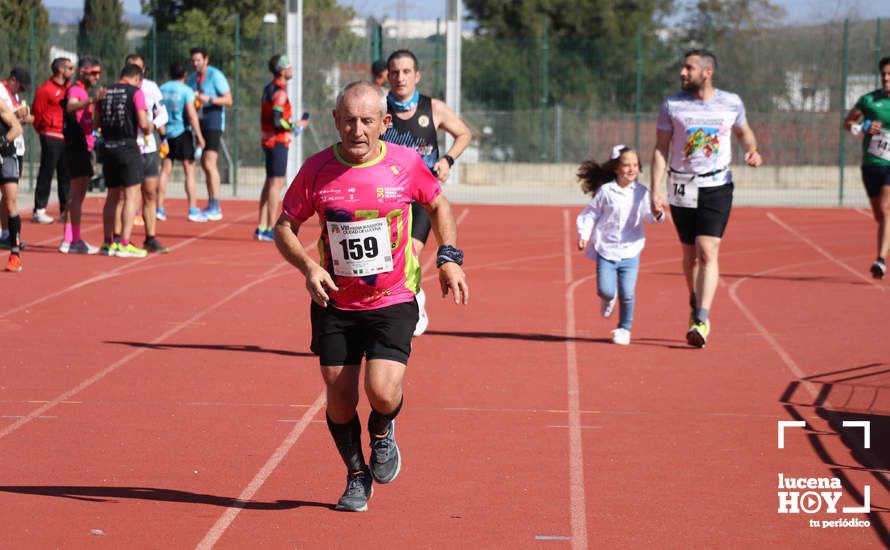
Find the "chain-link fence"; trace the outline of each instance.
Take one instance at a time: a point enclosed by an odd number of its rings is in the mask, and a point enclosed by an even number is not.
[[[663,98],[679,89],[679,66],[683,52],[692,46],[707,47],[717,54],[716,86],[740,94],[766,163],[761,169],[734,168],[740,202],[764,204],[828,205],[866,204],[859,180],[860,141],[841,131],[842,118],[859,96],[878,87],[877,60],[890,51],[883,51],[881,20],[750,30],[707,29],[705,43],[691,42],[681,30],[667,29],[654,34],[641,32],[618,41],[562,41],[544,34],[521,40],[497,39],[487,35],[465,36],[462,45],[462,115],[473,130],[473,142],[458,162],[465,196],[498,196],[498,189],[525,188],[533,200],[583,200],[574,177],[576,165],[589,156],[604,159],[616,142],[637,146],[644,166],[648,164],[654,142],[656,113]],[[350,80],[368,78],[372,59],[400,48],[410,48],[419,59],[422,76],[420,92],[442,98],[445,85],[445,25],[422,38],[400,38],[394,33],[357,35],[304,28],[303,106],[313,117],[303,140],[304,158],[337,139],[329,113],[337,90]],[[233,89],[235,104],[228,110],[220,168],[232,195],[256,197],[264,179],[259,126],[259,103],[263,87],[271,78],[265,64],[270,56],[285,49],[284,25],[279,21],[245,33],[236,14],[206,45],[211,63],[223,71]],[[76,52],[76,31],[53,25],[44,48],[37,36],[8,36],[0,51],[15,63],[33,67],[35,86],[48,76],[47,50]],[[132,49],[145,55],[153,80],[164,83],[169,62],[178,60],[189,66],[189,50],[193,45],[188,36],[133,29],[129,36]],[[107,62],[106,80],[115,76],[117,64]],[[503,190],[505,201],[513,193]]]

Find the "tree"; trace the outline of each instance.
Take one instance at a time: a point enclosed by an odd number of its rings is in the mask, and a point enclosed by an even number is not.
[[[49,33],[49,20],[48,13],[41,0],[0,0],[0,48],[0,60],[8,62],[10,66],[19,65],[27,68],[30,64],[31,56],[30,47],[32,42],[30,34],[31,14],[34,13],[35,31],[34,42],[35,50],[34,59],[37,65],[38,74],[48,73],[49,57],[48,41]],[[36,79],[37,75],[31,75]]]
[[[84,13],[78,27],[77,43],[78,53],[82,55],[88,54],[98,57],[106,67],[110,69],[112,78],[117,76],[118,69],[122,67],[126,56],[129,52],[129,47],[126,35],[129,26],[123,21],[123,10],[121,0],[84,0]]]
[[[212,64],[224,72],[237,96],[240,119],[249,122],[240,125],[241,161],[253,164],[260,162],[259,127],[256,122],[262,88],[271,78],[264,55],[283,52],[270,52],[268,44],[276,44],[283,50],[285,20],[284,3],[280,0],[234,0],[227,2],[199,0],[143,0],[143,12],[155,17],[157,31],[158,74],[164,74],[171,60],[188,61],[190,48],[197,46],[206,47]],[[348,23],[354,16],[353,9],[337,5],[336,0],[304,0],[303,23],[304,35],[303,76],[303,104],[317,122],[310,131],[310,136],[320,136],[319,143],[329,143],[333,138],[333,131],[322,115],[331,108],[338,83],[331,77],[341,63],[356,64],[367,61],[367,50],[363,42],[349,30]],[[235,73],[235,14],[240,14],[240,45],[238,63],[240,71]],[[276,14],[278,22],[274,29],[277,39],[270,39],[270,27],[264,27],[263,18],[266,13]],[[236,91],[236,75],[240,83]],[[146,47],[151,50],[150,40]],[[232,127],[227,121],[227,130]]]
[[[776,30],[777,24],[784,17],[784,10],[769,0],[699,0],[686,19],[685,47],[706,47],[713,50],[718,59],[718,68],[715,74],[715,83],[718,87],[731,90],[741,95],[749,111],[772,111],[775,97],[784,93],[786,74],[780,59],[786,57],[787,43],[774,39],[784,33]]]
[[[471,0],[466,0],[465,5],[471,16],[479,25],[478,32],[505,38],[520,38],[525,39],[541,35],[545,20],[549,20],[551,36],[557,39],[578,39],[589,40],[592,36],[608,40],[634,35],[637,24],[643,22],[650,29],[658,16],[669,13],[673,8],[673,0]]]
[[[558,104],[583,111],[598,110],[632,110],[636,97],[635,57],[638,28],[642,36],[643,46],[654,49],[658,41],[654,36],[662,17],[673,9],[673,0],[466,0],[466,6],[478,25],[475,37],[465,43],[465,50],[476,63],[464,65],[465,89],[469,102],[496,109],[527,109],[540,107],[544,99],[547,105]],[[660,58],[647,55],[644,59],[644,89],[652,89],[649,83],[664,77],[664,68]],[[547,99],[542,97],[545,77],[547,81]],[[546,78],[543,65],[546,54],[548,68]]]

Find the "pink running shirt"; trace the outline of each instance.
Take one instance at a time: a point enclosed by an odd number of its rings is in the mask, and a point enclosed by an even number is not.
[[[320,263],[331,275],[340,290],[331,294],[331,305],[342,310],[371,310],[411,301],[419,286],[420,265],[411,245],[411,200],[429,205],[442,191],[439,183],[415,151],[401,146],[381,141],[381,153],[376,159],[360,165],[349,164],[339,156],[336,144],[307,159],[289,188],[282,202],[283,214],[301,224],[318,212],[321,228],[319,244]],[[351,256],[360,260],[370,259],[377,272],[367,275],[337,275],[345,269],[342,258]],[[390,242],[379,245],[361,220],[386,219]],[[390,250],[392,270],[379,266]],[[336,249],[332,251],[331,235]]]
[[[76,112],[75,116],[82,130],[87,143],[88,151],[92,151],[94,146],[95,138],[93,135],[93,105],[89,104]],[[89,94],[82,85],[80,81],[77,81],[69,87],[67,93],[67,97],[81,101],[85,101],[89,100]]]

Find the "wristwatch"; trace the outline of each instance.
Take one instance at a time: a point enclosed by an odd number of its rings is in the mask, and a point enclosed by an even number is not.
[[[449,168],[453,166],[455,162],[455,159],[451,156],[447,154],[446,154],[441,157],[449,164]]]

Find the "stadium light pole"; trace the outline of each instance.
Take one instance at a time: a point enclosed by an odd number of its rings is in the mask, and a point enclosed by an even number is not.
[[[293,78],[287,83],[287,93],[290,98],[295,99],[294,106],[294,114],[303,113],[303,0],[285,0],[286,14],[286,51],[293,67]],[[302,134],[297,134],[289,150],[285,186],[289,186],[302,163]]]
[[[462,0],[447,0],[446,7],[446,95],[445,99],[446,103],[458,117],[461,113],[461,26]],[[449,183],[454,184],[460,184],[460,172],[457,168],[450,174]],[[446,133],[446,152],[454,142],[451,135]]]

